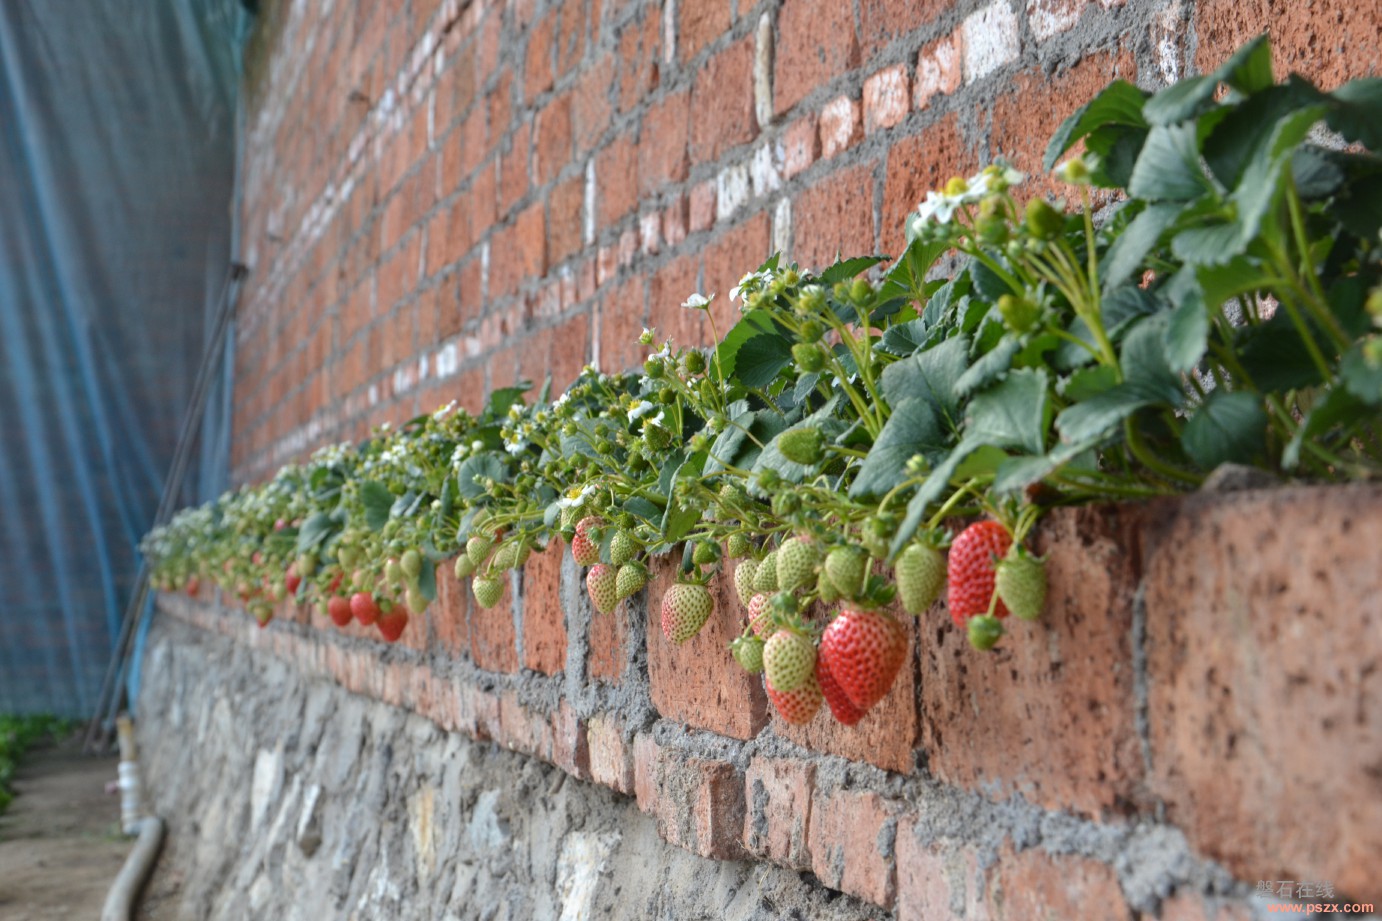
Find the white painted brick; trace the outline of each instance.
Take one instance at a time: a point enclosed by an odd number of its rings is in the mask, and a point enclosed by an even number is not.
[[[717,221],[726,221],[747,202],[750,192],[750,180],[747,166],[741,163],[725,167],[718,175],[716,181],[717,192],[716,209]]]
[[[756,197],[765,195],[777,190],[782,185],[778,158],[775,154],[776,146],[770,143],[764,143],[756,149],[750,161],[750,175],[753,194]]]
[[[997,1],[971,14],[965,19],[962,27],[965,82],[977,80],[1015,60],[1020,55],[1020,39],[1017,19],[1007,0]]]

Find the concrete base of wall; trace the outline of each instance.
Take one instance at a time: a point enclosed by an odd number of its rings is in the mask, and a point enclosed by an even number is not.
[[[456,733],[445,733],[427,720],[300,674],[225,637],[162,617],[151,638],[138,711],[143,766],[154,808],[170,823],[170,846],[164,858],[183,879],[181,918],[218,919],[572,919],[580,918],[875,919],[887,913],[817,884],[814,877],[766,864],[705,859],[661,840],[653,819],[639,812],[634,799],[575,779],[550,765]]]

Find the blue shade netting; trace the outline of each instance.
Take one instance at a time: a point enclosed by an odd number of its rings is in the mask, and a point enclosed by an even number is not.
[[[81,717],[92,712],[138,569],[137,543],[151,525],[233,253],[237,66],[248,17],[236,0],[3,0],[0,14],[0,713],[50,712]],[[209,497],[224,487],[229,425],[228,379],[223,371],[212,388],[197,453],[178,505]]]

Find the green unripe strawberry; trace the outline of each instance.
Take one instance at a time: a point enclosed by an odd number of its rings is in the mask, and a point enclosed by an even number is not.
[[[833,548],[825,559],[824,570],[839,596],[852,600],[857,598],[863,590],[867,573],[868,555],[862,548],[847,546]]]
[[[477,567],[467,554],[463,553],[458,556],[454,565],[454,575],[458,581],[468,578],[475,573]]]
[[[706,367],[706,360],[704,354],[695,348],[686,352],[681,360],[684,368],[688,373],[693,375],[702,373]]]
[[[1035,198],[1028,202],[1026,209],[1025,220],[1027,227],[1034,237],[1043,240],[1052,240],[1064,229],[1065,219],[1063,215],[1043,199]]]
[[[587,589],[595,609],[602,614],[612,613],[619,601],[616,592],[617,572],[614,567],[602,563],[598,563],[590,568],[586,578]]]
[[[622,566],[632,560],[638,549],[636,541],[627,531],[620,529],[612,536],[609,548],[611,563],[616,566]]]
[[[411,587],[405,591],[405,603],[407,608],[411,613],[419,615],[425,611],[430,603],[428,599],[422,593],[419,589]]]
[[[403,553],[399,559],[399,564],[405,578],[411,582],[417,580],[421,573],[423,562],[422,556],[417,549],[409,549]]]
[[[974,616],[970,618],[967,625],[969,642],[976,650],[985,651],[992,650],[1002,636],[1004,631],[1001,621],[992,615],[984,614]]]
[[[476,534],[467,540],[465,551],[474,566],[478,568],[486,559],[494,543],[492,537]]]
[[[738,636],[730,645],[732,655],[738,664],[747,672],[751,674],[757,674],[762,672],[764,668],[764,641],[756,635]]]
[[[385,563],[383,574],[386,582],[392,585],[401,583],[403,580],[403,571],[398,559],[391,558]]]
[[[616,597],[620,600],[632,596],[642,589],[648,579],[647,569],[640,563],[636,561],[630,561],[619,567],[616,579]]]
[[[807,466],[814,466],[822,461],[825,451],[825,438],[818,428],[808,426],[792,429],[781,434],[777,440],[779,451],[790,461]]]
[[[777,551],[771,551],[760,560],[754,577],[753,588],[755,592],[770,593],[778,590],[777,566]]]
[[[704,566],[713,564],[719,557],[719,546],[713,542],[708,540],[701,540],[696,543],[693,549],[692,560],[696,565]]]
[[[750,542],[746,536],[738,531],[729,536],[726,542],[726,556],[730,559],[741,559],[746,557],[751,551],[752,547]]]
[[[494,607],[499,601],[503,593],[503,585],[500,579],[490,576],[481,576],[474,579],[472,583],[472,590],[479,605],[483,608],[488,609]]]
[[[767,641],[763,650],[764,671],[768,680],[777,691],[788,692],[795,691],[807,683],[814,675],[816,656],[816,647],[807,637],[792,630],[779,629]]]
[[[741,560],[735,568],[733,578],[736,592],[742,604],[747,607],[755,593],[754,585],[756,572],[759,567],[759,562],[750,558]]]
[[[818,550],[816,544],[807,537],[792,537],[782,543],[776,554],[776,576],[779,590],[792,592],[808,584],[815,575],[815,569],[818,559]]]
[[[816,592],[820,601],[825,604],[831,604],[840,599],[840,593],[830,578],[827,570],[823,567],[818,576],[816,587]]]
[[[513,567],[521,567],[526,563],[530,556],[533,548],[530,542],[526,538],[514,546],[513,554],[514,552]]]
[[[938,550],[924,543],[912,543],[900,554],[895,564],[895,572],[898,589],[898,597],[905,611],[914,615],[922,614],[934,603],[944,585],[946,576],[946,560]]]
[[[815,373],[821,371],[825,364],[825,355],[820,346],[813,342],[800,342],[792,346],[792,355],[797,366],[803,373]]]
[[[709,617],[713,610],[713,599],[705,586],[692,583],[677,583],[670,587],[664,595],[661,604],[661,625],[664,635],[673,642],[682,643],[696,635]]]
[[[515,555],[516,547],[512,544],[501,544],[494,553],[491,563],[491,568],[495,570],[501,571],[512,569],[515,563]]]
[[[298,556],[296,560],[297,573],[304,578],[311,578],[315,573],[317,568],[318,560],[316,553],[303,553]]]
[[[997,566],[995,584],[999,597],[1013,615],[1021,619],[1031,621],[1039,618],[1044,607],[1047,593],[1047,580],[1044,560],[1033,556],[1020,544],[1015,544]]]

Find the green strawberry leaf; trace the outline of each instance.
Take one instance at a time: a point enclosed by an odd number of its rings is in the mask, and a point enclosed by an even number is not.
[[[1260,396],[1245,392],[1215,391],[1189,418],[1183,431],[1181,441],[1187,456],[1201,469],[1211,470],[1224,463],[1251,463],[1260,459],[1265,452],[1267,419]]]

